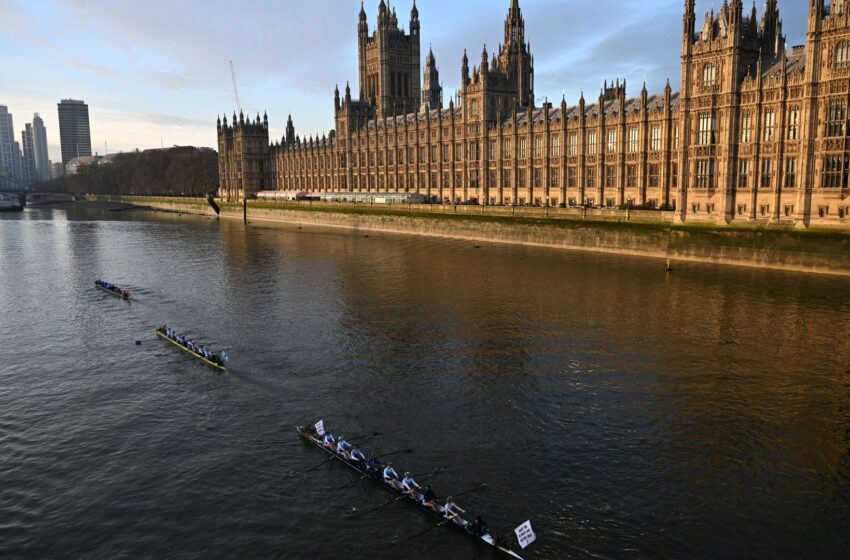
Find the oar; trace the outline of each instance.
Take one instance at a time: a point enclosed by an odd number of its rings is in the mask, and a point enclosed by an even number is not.
[[[334,454],[329,456],[327,459],[311,468],[302,471],[294,474],[301,474],[312,471],[330,462],[336,458],[340,457],[334,453]],[[396,455],[404,453],[411,453],[415,450],[411,449],[408,449],[383,455],[388,456]]]
[[[245,442],[251,444],[293,444],[299,443],[300,440],[293,440],[256,440]],[[363,438],[370,438],[377,437],[383,435],[379,432],[371,432],[373,433],[356,436],[351,439],[355,440]],[[363,441],[368,441],[368,439]]]
[[[370,474],[366,474],[361,476],[357,479],[335,489],[344,489],[354,485],[358,482],[370,476]],[[423,480],[431,475],[438,474],[449,467],[442,467],[428,473],[424,473],[422,476]]]
[[[434,526],[432,526],[414,535],[404,539],[400,541],[394,541],[395,544],[399,544],[407,542],[426,534],[433,530],[437,529],[453,521],[449,519],[445,519],[445,520]]]

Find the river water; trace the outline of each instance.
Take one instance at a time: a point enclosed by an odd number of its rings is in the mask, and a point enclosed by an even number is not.
[[[291,558],[471,559],[499,557],[455,531],[443,528],[403,542],[436,522],[405,503],[369,512],[390,496],[366,481],[340,489],[356,477],[338,464],[321,465],[322,453],[301,443],[292,427],[323,419],[330,431],[352,435],[382,432],[362,445],[368,451],[415,450],[395,458],[397,467],[421,473],[448,466],[432,483],[442,496],[487,483],[489,488],[458,500],[469,512],[482,514],[492,528],[508,531],[530,518],[539,540],[523,553],[526,558],[847,558],[850,546],[850,279],[681,263],[668,275],[660,261],[441,240],[255,224],[158,214],[30,208],[22,214],[0,216],[0,556],[7,558]],[[165,323],[231,355],[231,372],[217,373],[154,336],[155,327]],[[98,275],[132,291],[136,298],[130,304],[93,288]]]

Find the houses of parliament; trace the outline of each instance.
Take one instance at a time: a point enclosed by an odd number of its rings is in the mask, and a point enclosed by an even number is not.
[[[684,0],[681,41],[681,81],[678,93],[668,84],[660,94],[650,94],[644,86],[637,97],[628,97],[625,81],[605,84],[597,98],[536,105],[534,65],[519,0],[511,0],[504,26],[504,42],[490,55],[485,47],[473,64],[465,52],[461,64],[461,87],[456,98],[445,105],[434,55],[428,52],[421,70],[420,19],[414,2],[406,32],[394,9],[381,0],[375,29],[370,33],[367,15],[362,6],[357,27],[359,83],[334,94],[335,129],[320,138],[298,136],[290,116],[283,138],[270,142],[267,116],[246,119],[242,114],[218,121],[220,197],[234,201],[265,191],[312,193],[415,193],[434,203],[672,209],[677,220],[718,223],[763,222],[850,228],[850,143],[848,139],[848,105],[850,101],[850,0],[795,0],[809,3],[806,45],[787,46],[776,0],[766,0],[760,17],[755,6],[745,12],[742,0],[724,0],[720,9],[697,20],[694,0]]]

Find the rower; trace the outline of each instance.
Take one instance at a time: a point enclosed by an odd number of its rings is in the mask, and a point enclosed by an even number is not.
[[[446,501],[445,505],[442,507],[442,511],[446,519],[460,526],[466,526],[467,522],[460,517],[465,511],[454,503],[451,496],[449,496]]]
[[[351,461],[355,462],[366,463],[367,458],[362,451],[355,447],[350,454]]]
[[[350,460],[351,456],[348,450],[352,447],[348,442],[344,440],[344,436],[340,436],[337,446],[336,450],[338,454],[342,456],[346,459]]]
[[[467,526],[467,530],[474,536],[480,538],[490,533],[489,532],[487,524],[483,520],[479,514],[473,523]]]
[[[329,433],[328,433],[324,436],[323,441],[323,445],[327,448],[333,450],[336,444],[336,442],[333,435]]]
[[[378,471],[381,467],[380,461],[373,457],[372,458],[368,458],[365,464],[365,468],[367,472],[371,475]]]
[[[436,513],[440,513],[439,510],[439,506],[437,502],[437,496],[434,492],[430,484],[425,487],[424,491],[420,497],[420,503],[424,506]]]
[[[419,492],[421,489],[420,485],[414,480],[410,472],[406,472],[403,480],[402,481],[402,489],[404,493],[413,499],[417,499],[418,501]]]
[[[383,477],[384,483],[393,488],[397,490],[400,489],[400,484],[398,480],[398,474],[389,461],[384,463]]]

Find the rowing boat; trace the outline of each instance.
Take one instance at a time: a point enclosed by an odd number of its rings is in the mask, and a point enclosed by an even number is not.
[[[297,426],[296,429],[303,438],[311,443],[339,462],[347,466],[360,474],[362,478],[368,478],[401,500],[415,505],[421,510],[442,520],[440,527],[444,524],[458,529],[468,536],[498,550],[511,557],[520,560],[524,560],[517,553],[504,546],[488,533],[480,537],[474,535],[464,527],[452,522],[447,522],[443,516],[385,483],[382,478],[370,473],[362,467],[345,459],[332,450],[325,447],[322,441],[310,433],[306,426]]]
[[[157,335],[167,341],[173,344],[182,350],[188,353],[200,361],[208,365],[221,371],[225,371],[228,369],[223,365],[218,364],[208,359],[204,356],[183,345],[179,342],[171,338],[161,329],[157,329]]]
[[[129,300],[131,296],[130,296],[128,292],[122,293],[112,289],[107,288],[107,287],[102,285],[95,281],[95,286],[100,289],[106,292],[126,300]]]

